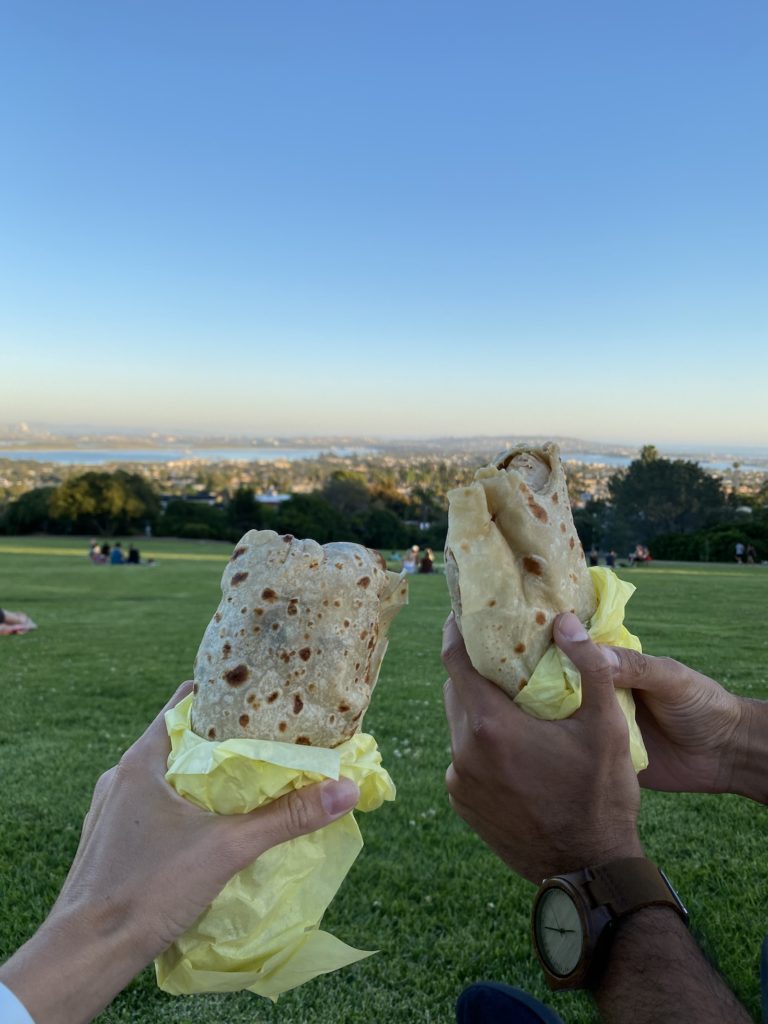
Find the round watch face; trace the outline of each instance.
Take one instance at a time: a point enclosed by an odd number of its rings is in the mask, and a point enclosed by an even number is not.
[[[551,972],[565,978],[574,971],[581,958],[583,946],[583,928],[577,907],[571,897],[563,889],[553,888],[543,892],[536,909],[535,930],[539,952]]]

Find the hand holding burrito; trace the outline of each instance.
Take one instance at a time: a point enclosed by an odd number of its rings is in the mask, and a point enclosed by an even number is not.
[[[453,609],[472,664],[479,673],[499,686],[529,713],[541,718],[555,719],[570,716],[581,704],[580,675],[568,658],[552,643],[552,622],[560,612],[574,612],[596,641],[640,650],[640,642],[623,627],[623,609],[634,588],[606,569],[588,569],[573,523],[564,472],[557,445],[551,443],[539,448],[519,445],[476,472],[473,484],[449,491],[449,523],[446,547],[446,572]],[[623,690],[616,692],[629,726],[632,758],[637,772],[647,767],[647,755],[636,723],[631,692]]]
[[[382,765],[374,738],[359,729],[378,676],[390,622],[408,598],[404,580],[387,570],[379,554],[355,544],[320,545],[267,531],[251,531],[238,543],[222,577],[222,600],[206,631],[196,659],[194,694],[165,715],[172,746],[166,778],[188,800],[220,814],[242,815],[318,780],[348,778],[360,787],[359,811],[373,810],[394,797],[394,787]],[[159,986],[171,994],[249,990],[272,999],[312,978],[369,956],[370,952],[354,949],[319,928],[322,916],[361,849],[362,837],[351,813],[323,828],[269,850],[238,874],[194,924],[155,962]]]

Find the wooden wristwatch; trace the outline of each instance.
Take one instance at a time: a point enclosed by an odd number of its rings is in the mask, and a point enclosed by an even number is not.
[[[554,989],[593,987],[605,962],[611,938],[619,921],[642,908],[654,906],[670,907],[688,924],[687,911],[662,871],[652,862],[644,858],[625,858],[602,865],[548,878],[543,881],[534,900],[532,916],[532,932],[533,944],[549,986]]]

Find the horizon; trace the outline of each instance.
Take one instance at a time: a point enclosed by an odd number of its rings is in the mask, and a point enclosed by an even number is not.
[[[766,313],[768,136],[762,131],[768,71],[764,56],[768,9],[688,0],[621,10],[600,0],[527,9],[492,0],[470,9],[431,0],[381,7],[340,0],[288,9],[233,0],[225,14],[195,0],[124,6],[44,1],[0,10],[7,47],[0,85],[14,101],[3,122],[15,158],[0,167],[5,213],[0,249],[0,422],[30,421],[183,434],[432,438],[443,436],[570,436],[657,447],[768,446]]]
[[[503,433],[462,435],[454,434],[382,434],[378,435],[346,434],[315,435],[302,432],[291,434],[210,434],[189,428],[173,432],[79,425],[70,429],[61,424],[23,423],[12,425],[0,425],[0,452],[22,444],[31,451],[45,450],[46,434],[51,442],[76,442],[87,438],[90,443],[110,450],[110,441],[120,440],[137,444],[153,439],[160,449],[174,443],[205,450],[206,444],[238,447],[237,441],[247,446],[261,441],[265,446],[297,443],[310,449],[326,444],[343,443],[389,443],[393,444],[450,442],[499,443],[505,440],[511,444],[551,439],[559,444],[562,452],[569,452],[568,443],[584,452],[589,452],[589,446],[594,445],[596,454],[610,454],[599,449],[631,450],[653,445],[663,455],[675,454],[768,456],[768,445],[750,444],[726,444],[704,440],[688,443],[662,439],[592,438],[575,436]],[[22,436],[10,437],[15,428]]]

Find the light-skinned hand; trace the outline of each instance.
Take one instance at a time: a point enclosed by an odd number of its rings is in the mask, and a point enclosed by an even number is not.
[[[473,670],[453,615],[445,623],[442,659],[450,677],[443,691],[452,744],[452,761],[445,778],[453,808],[515,872],[536,883],[548,875],[568,872],[623,857],[644,856],[636,825],[639,806],[639,785],[630,758],[627,724],[615,697],[611,664],[601,648],[591,642],[577,617],[567,613],[555,620],[554,637],[559,647],[570,657],[582,675],[583,705],[572,717],[559,721],[543,721],[526,714],[502,690]]]
[[[192,683],[184,683],[146,731],[97,783],[74,862],[49,917],[28,943],[0,969],[0,979],[20,998],[38,1024],[77,1024],[91,1019],[151,960],[178,938],[197,918],[232,877],[269,848],[322,827],[353,809],[360,795],[357,786],[349,780],[327,781],[296,791],[248,814],[225,816],[202,810],[176,794],[164,778],[170,746],[162,714],[190,691]]]

